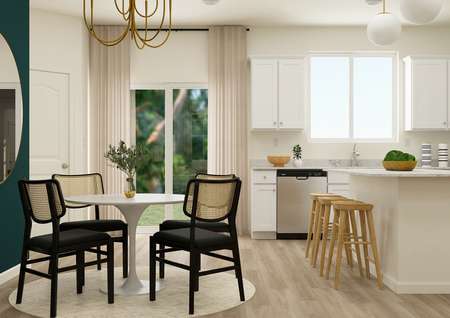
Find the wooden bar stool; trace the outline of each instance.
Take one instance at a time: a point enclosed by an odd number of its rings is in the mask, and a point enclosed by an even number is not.
[[[334,252],[334,245],[337,243],[336,270],[335,275],[335,288],[338,289],[340,285],[340,276],[342,253],[344,246],[350,246],[354,245],[357,257],[360,274],[364,278],[364,272],[361,259],[360,245],[363,246],[365,266],[365,272],[368,279],[370,279],[370,275],[369,264],[370,260],[369,255],[369,245],[371,248],[374,260],[377,278],[377,284],[380,289],[383,285],[382,279],[381,264],[379,257],[372,211],[373,205],[358,201],[335,201],[331,203],[335,212],[333,223],[332,237],[329,250],[329,254],[326,271],[326,277],[328,280],[331,267],[332,260]],[[359,237],[356,224],[356,213],[358,210],[362,235]],[[370,238],[367,236],[368,231]]]
[[[336,201],[353,201],[342,196],[336,197],[337,196],[331,197],[318,197],[319,213],[319,225],[320,229],[317,236],[322,238],[319,240],[315,241],[314,251],[313,256],[314,257],[313,264],[314,268],[316,266],[318,255],[320,248],[320,244],[322,244],[321,248],[320,263],[320,276],[324,276],[325,260],[326,253],[328,242],[328,234],[332,231],[332,227],[333,223],[330,223],[331,211],[332,203]],[[351,249],[350,245],[345,245],[345,250],[348,264],[353,268],[353,263]],[[350,227],[346,227],[348,233],[350,229]],[[350,232],[346,235],[352,235],[352,233]]]
[[[339,198],[342,196],[326,193],[312,193],[310,194],[312,202],[312,205],[309,217],[309,221],[307,239],[307,244],[305,254],[305,258],[309,258],[309,251],[312,245],[314,248],[314,240],[316,237],[315,232],[316,234],[317,226],[319,223],[319,216],[318,209],[319,207],[318,202],[318,198],[323,197],[332,197]]]

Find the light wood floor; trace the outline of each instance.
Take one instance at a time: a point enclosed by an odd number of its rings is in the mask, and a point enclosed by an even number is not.
[[[395,317],[418,318],[450,317],[450,295],[396,295],[386,288],[379,290],[376,286],[374,280],[369,281],[360,279],[357,269],[351,270],[344,265],[341,290],[337,291],[332,287],[332,283],[319,277],[317,270],[312,269],[304,257],[305,241],[255,241],[248,238],[241,238],[240,245],[244,276],[256,286],[256,294],[248,303],[231,310],[207,317],[228,318],[242,317],[247,318],[274,317],[278,318],[293,317],[331,317],[336,318],[343,317],[347,318],[358,317],[372,318],[376,317],[385,318]],[[17,278],[1,286],[0,292],[0,318],[31,317],[18,312],[8,304],[8,295],[16,288]],[[138,265],[147,266],[148,260],[148,241],[147,236],[141,235],[138,239]],[[209,268],[219,265],[219,261],[206,258],[202,262],[202,268]],[[172,259],[187,260],[186,253],[172,253]],[[23,297],[26,302],[26,286]],[[119,249],[115,255],[120,255]],[[120,264],[120,259],[115,263]]]

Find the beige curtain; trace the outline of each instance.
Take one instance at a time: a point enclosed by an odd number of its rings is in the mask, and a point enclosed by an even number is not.
[[[209,33],[209,96],[208,115],[209,119],[208,128],[208,172],[222,174],[234,173],[242,179],[242,188],[237,219],[237,224],[240,235],[249,233],[248,174],[247,135],[247,75],[248,71],[247,62],[247,45],[246,28],[241,26],[219,26],[210,28]]]
[[[125,185],[125,175],[110,165],[104,157],[109,144],[118,145],[121,139],[130,145],[131,139],[131,133],[130,84],[130,42],[127,36],[120,44],[112,47],[106,47],[91,37],[90,44],[90,61],[89,86],[90,106],[89,139],[90,171],[95,172],[100,172],[103,176],[106,193],[122,193]],[[96,31],[100,37],[109,39],[117,37],[123,31],[123,27],[115,26],[96,26]],[[122,217],[119,211],[114,208],[105,208],[102,212],[102,217],[118,219]]]

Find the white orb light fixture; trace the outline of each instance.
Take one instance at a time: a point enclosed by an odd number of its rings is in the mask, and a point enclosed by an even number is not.
[[[439,14],[443,8],[444,0],[400,0],[400,9],[402,14],[405,19],[412,23],[417,24],[426,24],[431,22],[436,19]]]
[[[398,40],[401,34],[402,28],[401,24],[398,18],[394,15],[386,11],[385,0],[383,0],[383,11],[376,15],[369,23],[367,27],[367,35],[370,41],[376,45],[383,46],[392,44]]]

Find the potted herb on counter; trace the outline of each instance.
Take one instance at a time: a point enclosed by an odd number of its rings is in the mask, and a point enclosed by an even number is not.
[[[303,165],[302,156],[302,149],[300,145],[298,144],[294,146],[292,151],[293,153],[293,160],[294,166],[299,167],[300,167]]]

